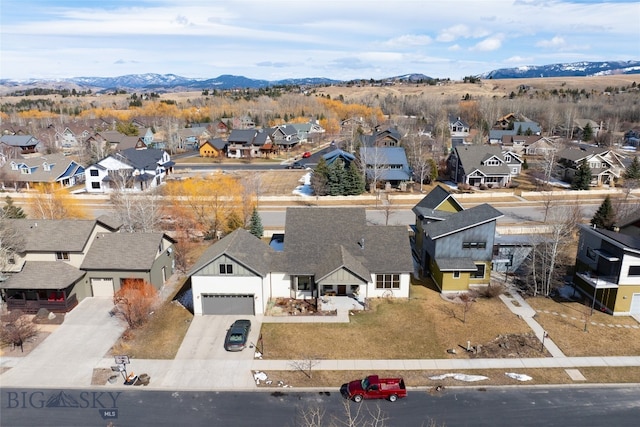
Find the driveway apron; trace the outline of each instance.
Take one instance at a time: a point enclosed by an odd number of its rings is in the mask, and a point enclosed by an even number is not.
[[[0,376],[3,387],[83,387],[90,386],[94,368],[114,344],[126,328],[126,323],[108,313],[114,306],[111,298],[85,298],[67,315],[64,322],[29,354]]]

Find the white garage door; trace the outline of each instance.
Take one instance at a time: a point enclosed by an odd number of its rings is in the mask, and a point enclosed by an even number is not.
[[[91,282],[92,292],[94,297],[113,297],[114,293],[113,279],[109,278],[108,279],[98,278],[91,278]]]
[[[232,295],[210,294],[202,294],[202,313],[205,315],[255,315],[254,304],[254,295]]]
[[[632,314],[636,314],[640,315],[640,293],[637,293],[632,295],[632,297],[630,309],[630,313]]]

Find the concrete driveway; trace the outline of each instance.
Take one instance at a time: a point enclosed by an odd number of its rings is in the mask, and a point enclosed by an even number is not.
[[[125,322],[108,314],[113,307],[113,299],[108,297],[103,298],[95,297],[85,299],[67,315],[63,323],[30,353],[19,361],[10,369],[0,376],[3,387],[75,387],[90,386],[94,369],[127,327]]]
[[[227,330],[236,319],[248,319],[252,321],[252,326],[249,338],[249,343],[256,343],[260,333],[261,323],[255,316],[204,316],[194,316],[191,324],[175,357],[166,373],[162,375],[159,382],[161,387],[171,387],[187,389],[240,389],[255,388],[255,382],[251,372],[251,368],[255,355],[255,348],[248,347],[241,352],[227,352],[224,348],[224,341]]]

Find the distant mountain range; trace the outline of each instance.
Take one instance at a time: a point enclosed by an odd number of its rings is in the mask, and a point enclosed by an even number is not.
[[[168,92],[194,90],[256,89],[269,87],[294,85],[301,86],[310,86],[342,84],[347,82],[325,78],[303,78],[272,81],[252,79],[241,76],[225,75],[210,79],[198,78],[189,78],[172,74],[159,74],[149,73],[111,77],[78,77],[54,80],[40,79],[19,80],[0,79],[0,91],[5,94],[34,88],[90,90],[97,93],[118,90]],[[538,66],[528,66],[500,69],[481,74],[474,77],[485,79],[529,78],[548,77],[593,76],[619,74],[640,74],[640,61],[610,61],[606,62],[584,62]],[[426,75],[414,73],[381,79],[385,81],[408,81],[413,82],[434,80]]]
[[[523,78],[558,77],[583,76],[596,76],[622,74],[640,74],[640,61],[608,61],[604,62],[581,62],[561,64],[555,64],[539,66],[525,66],[500,69],[481,74],[476,77],[483,79],[500,79]]]

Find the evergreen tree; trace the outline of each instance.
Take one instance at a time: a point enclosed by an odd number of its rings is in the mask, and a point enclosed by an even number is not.
[[[582,140],[587,141],[589,141],[593,139],[593,129],[588,121],[587,123],[583,129],[582,136]]]
[[[438,177],[438,166],[435,160],[436,159],[430,158],[429,161],[429,174],[430,182],[435,182]]]
[[[598,209],[594,216],[590,221],[591,225],[601,228],[610,230],[613,229],[616,219],[611,200],[608,194]]]
[[[347,173],[344,167],[344,162],[340,161],[334,161],[329,167],[329,173],[327,178],[328,194],[332,196],[344,195],[345,191],[348,186],[346,182],[347,180]]]
[[[318,163],[312,174],[310,181],[311,186],[316,196],[322,196],[327,195],[328,187],[328,179],[329,171],[328,166],[325,159],[321,158]]]
[[[527,161],[526,157],[523,161],[522,168],[524,170],[528,170],[529,166],[527,162]]]
[[[360,170],[356,167],[355,162],[351,162],[346,170],[347,174],[347,185],[345,189],[345,195],[359,195],[365,192],[365,185],[364,178]]]
[[[10,196],[5,196],[5,206],[2,207],[2,216],[6,218],[19,219],[26,218],[26,214],[24,212],[21,207],[15,206],[13,200]]]
[[[261,218],[258,212],[257,208],[254,207],[250,220],[249,229],[250,233],[258,238],[262,238],[264,234],[264,229],[261,220]]]
[[[624,174],[624,178],[628,180],[640,180],[640,162],[638,158],[638,156],[634,156],[634,157],[631,163],[626,169],[625,173]]]
[[[519,136],[522,135],[523,131],[522,130],[522,125],[519,125],[517,132],[517,136],[518,134]]]
[[[583,159],[580,164],[573,179],[572,183],[571,188],[575,190],[587,190],[589,189],[592,177],[591,169],[585,159]]]

